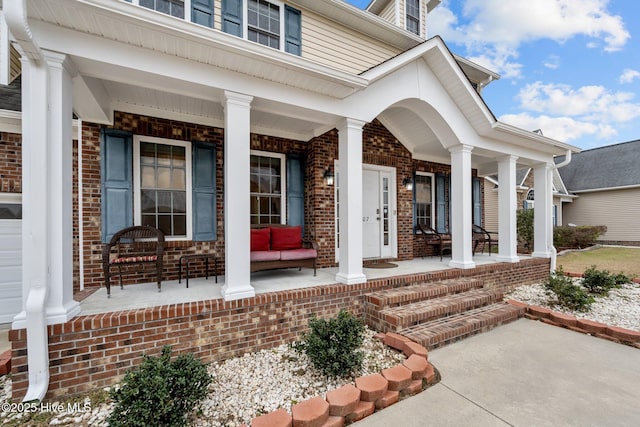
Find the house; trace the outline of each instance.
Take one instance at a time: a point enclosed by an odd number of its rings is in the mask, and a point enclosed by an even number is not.
[[[413,225],[420,220],[453,234],[449,276],[477,273],[504,286],[537,280],[548,272],[552,249],[551,226],[553,157],[577,150],[570,145],[497,121],[478,92],[498,75],[452,54],[439,36],[428,37],[428,14],[439,1],[373,1],[365,11],[338,0],[170,0],[16,0],[3,2],[0,23],[0,84],[21,86],[21,111],[0,111],[2,145],[22,158],[19,164],[0,155],[3,193],[22,193],[22,303],[11,330],[14,399],[34,399],[114,384],[144,351],[152,352],[168,342],[207,361],[293,340],[312,311],[327,314],[345,305],[358,312],[358,297],[368,290],[397,285],[403,281],[367,281],[362,260],[409,260],[427,253]],[[176,279],[180,255],[205,252],[218,254],[225,277],[221,299],[124,310],[114,307],[99,315],[83,315],[78,295],[102,285],[101,249],[117,229],[133,224],[151,224],[166,231],[165,280]],[[319,267],[339,266],[334,286],[256,296],[250,276],[250,224],[271,222],[303,225],[305,235],[319,242]],[[477,266],[473,260],[470,223],[482,220],[482,176],[499,174],[498,210],[500,241],[496,267]],[[534,169],[536,190],[535,246],[532,259],[521,260],[516,251],[516,169],[525,167]],[[336,185],[328,186],[323,177],[334,173]],[[154,279],[142,274],[132,280],[146,283]],[[402,184],[414,181],[414,192]]]
[[[553,196],[552,209],[552,224],[554,227],[563,225],[563,209],[565,209],[566,204],[571,203],[576,199],[575,195],[569,193],[562,179],[558,168],[552,168],[552,192]],[[498,224],[497,198],[498,190],[498,177],[495,175],[484,177],[484,197],[483,201],[484,217],[484,225],[489,230],[498,230]],[[516,170],[516,185],[517,198],[516,209],[532,209],[535,207],[534,174],[532,168],[526,168]]]
[[[597,241],[606,244],[640,245],[640,228],[637,223],[640,204],[640,140],[627,142],[585,150],[573,155],[571,163],[559,169],[560,175],[570,193],[577,196],[572,203],[565,205],[563,213],[564,224],[587,225],[605,225],[608,229]],[[562,161],[564,157],[560,156],[557,161]]]

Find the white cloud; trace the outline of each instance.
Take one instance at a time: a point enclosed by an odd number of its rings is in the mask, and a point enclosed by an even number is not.
[[[570,117],[551,117],[547,115],[541,115],[535,116],[528,113],[520,113],[518,114],[507,114],[500,117],[500,121],[519,127],[519,128],[532,130],[537,129],[541,129],[544,135],[550,138],[569,143],[570,141],[579,139],[588,136],[594,136],[599,139],[607,139],[617,135],[616,129],[611,126],[604,123],[593,123],[588,121],[576,120]]]
[[[639,79],[640,79],[640,71],[631,69],[625,69],[619,79],[620,84],[630,83],[634,81],[632,80]]]
[[[543,64],[546,68],[553,69],[558,69],[560,65],[560,57],[556,55],[549,55],[548,57]]]
[[[522,43],[549,38],[560,43],[580,35],[590,38],[586,43],[593,46],[602,44],[605,51],[613,51],[620,50],[630,37],[620,16],[610,14],[607,10],[608,0],[464,0],[462,14],[466,21],[462,24],[449,8],[449,2],[445,1],[429,15],[430,34],[440,34],[446,41],[465,45],[470,56],[482,57],[488,64],[500,67],[495,70],[507,77],[518,77],[521,65],[516,62],[518,48]]]
[[[599,122],[626,122],[640,117],[640,103],[633,102],[634,94],[629,92],[611,92],[602,86],[584,86],[574,90],[570,85],[554,84],[544,84],[540,82],[525,85],[517,95],[520,101],[520,107],[524,110],[561,116],[578,117],[584,120]]]

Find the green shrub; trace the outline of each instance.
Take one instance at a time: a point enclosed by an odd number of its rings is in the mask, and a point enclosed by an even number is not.
[[[600,296],[604,296],[608,295],[610,289],[619,286],[616,282],[616,277],[606,270],[597,270],[595,265],[593,265],[583,273],[582,285],[588,290],[589,293]]]
[[[129,426],[183,426],[187,424],[186,416],[207,394],[207,390],[211,380],[206,367],[201,361],[194,358],[192,354],[178,355],[172,363],[171,358],[171,346],[164,346],[160,356],[154,358],[143,354],[143,362],[135,369],[127,372],[120,387],[113,389],[110,394],[115,403],[115,407],[108,420],[110,427]]]
[[[550,275],[544,285],[546,291],[548,295],[555,296],[559,305],[568,309],[578,311],[588,311],[591,305],[595,300],[583,287],[574,284],[572,279],[564,275],[564,271],[560,268]]]
[[[521,209],[517,211],[517,237],[520,242],[527,248],[531,251],[533,250],[534,226],[534,210],[530,209],[526,210]]]
[[[359,349],[364,339],[364,323],[345,310],[341,310],[337,317],[326,320],[314,316],[309,322],[309,332],[305,334],[304,338],[298,347],[306,353],[316,369],[329,376],[344,377],[358,370],[362,365],[364,354]]]
[[[554,246],[561,248],[584,248],[593,246],[600,235],[607,231],[607,226],[580,226],[574,227],[566,226],[554,227]]]
[[[616,283],[618,287],[624,284],[631,283],[631,278],[622,273],[619,273],[613,276]]]

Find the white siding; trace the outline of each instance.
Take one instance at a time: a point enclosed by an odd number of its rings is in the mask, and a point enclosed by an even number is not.
[[[499,227],[498,218],[498,191],[494,188],[495,186],[491,181],[484,179],[484,197],[483,210],[484,214],[485,228],[490,231],[497,231]]]
[[[387,5],[381,12],[378,16],[382,18],[395,25],[397,25],[395,2],[396,1],[392,1],[387,4]]]
[[[565,204],[563,224],[572,223],[578,225],[607,225],[607,231],[599,240],[630,242],[640,242],[640,225],[638,221],[638,212],[640,212],[640,189],[626,189],[587,193],[579,193],[577,198],[571,203]]]
[[[353,30],[340,26],[334,22],[311,12],[302,10],[302,56],[306,58],[340,70],[358,74],[400,53],[400,50],[376,41]]]

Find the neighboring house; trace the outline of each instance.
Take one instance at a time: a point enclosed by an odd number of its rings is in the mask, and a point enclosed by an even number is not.
[[[598,240],[603,243],[633,245],[640,245],[640,227],[638,223],[638,213],[640,209],[640,140],[628,142],[585,150],[573,155],[570,163],[558,170],[569,192],[578,196],[572,203],[564,206],[564,224],[587,225],[605,225],[608,229]],[[561,156],[556,161],[561,161],[565,158]]]
[[[179,347],[206,359],[238,353],[240,347],[255,348],[293,336],[313,304],[335,307],[353,299],[367,280],[362,260],[407,260],[423,256],[427,251],[413,227],[419,220],[452,234],[451,268],[473,269],[471,222],[482,222],[482,181],[477,177],[498,173],[499,261],[518,264],[515,223],[518,168],[534,168],[536,188],[550,188],[554,156],[576,151],[575,147],[497,121],[478,93],[498,75],[452,54],[439,37],[428,38],[428,13],[439,1],[373,1],[365,12],[338,0],[198,0],[146,1],[98,0],[4,0],[0,24],[0,77],[9,91],[21,90],[21,105],[11,104],[0,112],[1,144],[23,161],[0,158],[3,193],[22,193],[22,305],[13,323],[14,367],[13,398],[43,398],[51,374],[51,389],[63,394],[111,383],[129,367],[138,351],[158,346],[180,326],[210,318],[222,325],[245,323],[247,330],[188,329],[191,339]],[[82,317],[75,293],[103,285],[101,253],[104,244],[117,230],[132,224],[150,224],[163,229],[168,239],[165,255],[165,279],[177,279],[178,257],[187,253],[214,252],[220,256],[225,278],[223,300]],[[286,301],[256,297],[250,278],[250,223],[303,224],[305,235],[319,242],[319,266],[338,266],[336,282],[345,284],[296,307],[311,292]],[[551,191],[535,191],[536,216],[534,257],[551,258]],[[252,328],[254,320],[273,310],[283,310],[264,318],[264,330]],[[64,377],[67,364],[74,364],[75,378]],[[329,172],[337,176],[332,187],[323,178]],[[151,281],[142,274],[135,282]]]
[[[552,191],[553,195],[552,216],[552,222],[553,226],[560,226],[564,224],[563,214],[566,204],[571,203],[576,199],[576,196],[569,193],[558,171],[560,169],[552,168]],[[484,177],[484,198],[483,202],[485,225],[488,231],[498,230],[498,207],[497,203],[498,185],[498,177],[495,175]],[[534,176],[533,168],[518,169],[516,173],[517,193],[517,198],[516,209],[534,209],[535,205]]]

